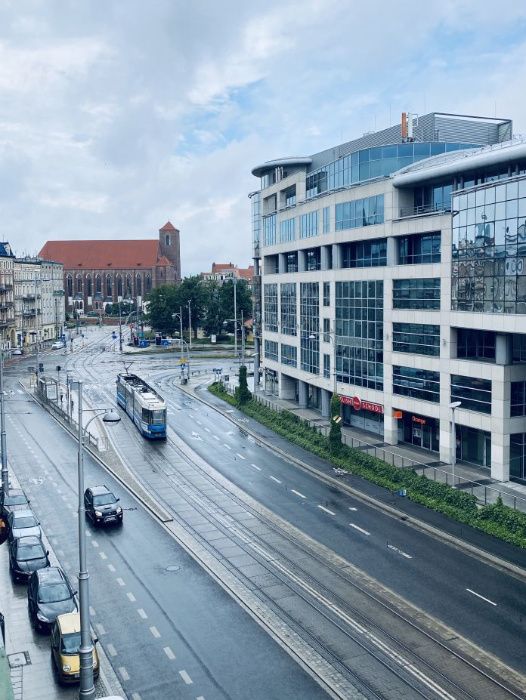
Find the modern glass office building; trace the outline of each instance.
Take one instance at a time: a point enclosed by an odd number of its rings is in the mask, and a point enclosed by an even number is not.
[[[449,462],[454,448],[458,459],[470,462],[494,478],[526,480],[526,140],[513,137],[511,120],[433,113],[417,118],[409,116],[409,129],[394,126],[307,157],[283,158],[263,163],[251,171],[260,181],[260,188],[251,194],[257,292],[260,296],[264,389],[328,416],[332,391],[339,394],[343,421],[389,444],[411,443]],[[451,402],[461,402],[455,412],[456,436],[451,433]]]

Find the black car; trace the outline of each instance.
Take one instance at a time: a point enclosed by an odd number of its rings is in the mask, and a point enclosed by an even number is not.
[[[7,516],[11,511],[22,508],[29,508],[30,501],[27,498],[24,492],[20,489],[9,489],[8,495],[5,495],[3,488],[0,492],[0,516],[3,520],[7,520]]]
[[[90,518],[94,525],[115,523],[116,524],[122,524],[123,516],[123,511],[121,507],[118,503],[120,499],[116,497],[105,485],[100,486],[96,486],[86,489],[84,496],[84,501],[86,516]]]
[[[48,567],[33,572],[29,578],[28,587],[28,612],[31,623],[38,630],[49,632],[57,616],[64,613],[77,612],[78,608],[73,590],[66,575],[60,567]]]
[[[48,557],[49,551],[45,549],[42,540],[36,536],[29,536],[13,539],[9,544],[9,563],[11,576],[15,582],[21,580],[26,581],[34,571],[50,566]]]

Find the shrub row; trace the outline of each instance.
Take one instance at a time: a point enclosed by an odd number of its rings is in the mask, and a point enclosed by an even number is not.
[[[410,469],[394,467],[375,457],[344,445],[331,449],[327,438],[316,429],[288,410],[276,411],[252,399],[240,407],[234,397],[228,394],[221,383],[215,383],[209,386],[209,391],[232,405],[236,406],[246,414],[288,440],[337,466],[391,491],[406,489],[407,496],[413,501],[444,514],[457,521],[471,526],[522,548],[526,548],[526,514],[503,505],[501,498],[493,505],[479,506],[475,496],[442,483],[432,481]]]

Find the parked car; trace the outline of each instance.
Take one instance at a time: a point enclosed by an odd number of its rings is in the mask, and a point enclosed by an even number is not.
[[[77,612],[78,608],[75,597],[75,592],[72,588],[66,575],[60,567],[48,567],[33,572],[29,578],[28,587],[28,612],[31,623],[37,629],[44,631],[50,631],[58,615]]]
[[[26,581],[34,571],[44,568],[49,567],[50,563],[48,557],[49,551],[45,549],[42,541],[39,537],[33,536],[14,539],[9,543],[9,563],[11,575],[14,581]]]
[[[8,513],[7,519],[8,535],[9,540],[21,537],[30,536],[34,535],[40,538],[42,534],[39,521],[30,509],[17,509]]]
[[[122,508],[118,503],[120,499],[115,496],[105,485],[91,487],[86,489],[84,495],[84,501],[86,516],[90,518],[94,525],[102,524],[104,525],[112,523],[118,524],[122,524],[123,516],[123,512]]]
[[[25,494],[21,489],[9,489],[8,495],[6,495],[2,488],[0,491],[0,517],[7,521],[8,513],[17,509],[27,509],[30,503]]]
[[[59,340],[54,342],[53,342],[51,346],[51,349],[55,350],[57,349],[61,349],[66,347],[66,345],[64,341]]]
[[[15,348],[11,350],[11,355],[15,356],[19,356],[23,354],[23,350],[20,348]]]
[[[51,635],[51,655],[58,682],[64,684],[78,682],[80,677],[80,662],[79,649],[81,641],[80,628],[80,616],[78,611],[57,616]],[[99,659],[96,646],[97,638],[92,638],[93,648],[93,671],[94,679],[98,679],[99,671]]]

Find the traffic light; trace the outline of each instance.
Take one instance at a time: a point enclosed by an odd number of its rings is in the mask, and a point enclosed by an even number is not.
[[[44,367],[43,363],[39,363],[39,372],[44,372]]]

